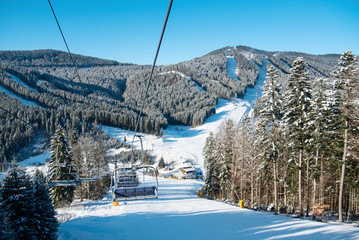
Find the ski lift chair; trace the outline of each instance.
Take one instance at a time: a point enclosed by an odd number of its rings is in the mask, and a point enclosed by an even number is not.
[[[69,187],[67,186],[75,187],[79,185],[80,184],[79,171],[77,165],[73,164],[57,164],[59,165],[55,165],[55,166],[57,170],[54,176],[58,176],[58,179],[53,179],[50,176],[50,180],[48,182],[48,183],[50,187]],[[59,171],[61,170],[67,170],[65,171]]]
[[[134,168],[118,168],[114,170],[113,180],[114,182],[114,187],[112,192],[113,200],[114,202],[123,201],[145,199],[150,199],[157,198],[158,182],[157,177],[155,173],[155,169],[151,166],[138,166]],[[153,171],[152,178],[150,181],[150,176],[145,176],[149,169]]]

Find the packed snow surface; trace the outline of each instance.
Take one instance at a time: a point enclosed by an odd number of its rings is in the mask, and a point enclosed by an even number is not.
[[[227,71],[231,78],[235,80],[239,80],[237,76],[238,70],[237,66],[237,62],[235,58],[231,56],[227,56]]]
[[[359,233],[359,228],[341,225],[320,223],[312,221],[296,219],[285,216],[276,215],[266,212],[257,212],[241,208],[221,202],[196,197],[196,190],[201,186],[201,182],[186,180],[174,180],[159,178],[159,195],[158,199],[130,201],[123,203],[113,208],[112,200],[108,198],[97,202],[77,203],[72,208],[65,210],[74,218],[61,224],[59,230],[59,240],[77,240],[123,239],[254,239],[358,239]]]

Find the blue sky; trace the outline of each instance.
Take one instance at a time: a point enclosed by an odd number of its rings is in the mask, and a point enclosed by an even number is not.
[[[355,54],[359,54],[359,0],[262,0],[258,1],[252,0],[174,0],[170,17],[157,64],[169,64],[192,59],[222,47],[244,45],[271,51],[297,51],[315,54],[340,53],[346,50],[352,50]],[[52,4],[59,20],[71,51],[79,54],[126,62],[141,64],[152,64],[168,5],[169,0],[66,0],[52,0]],[[66,50],[47,1],[48,0],[0,0],[0,50],[20,50],[51,49]]]

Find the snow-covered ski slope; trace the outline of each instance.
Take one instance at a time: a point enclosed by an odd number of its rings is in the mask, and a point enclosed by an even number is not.
[[[216,114],[208,118],[203,125],[197,127],[181,126],[175,125],[177,126],[170,125],[163,132],[162,138],[146,134],[143,138],[144,149],[152,151],[152,154],[157,156],[158,161],[162,155],[166,163],[184,161],[188,159],[194,160],[195,166],[198,167],[203,168],[203,157],[202,152],[206,139],[211,131],[212,132],[216,133],[221,126],[229,119],[233,120],[234,124],[238,125],[245,114],[250,112],[256,98],[261,96],[262,88],[265,82],[266,74],[266,58],[264,57],[262,66],[257,65],[259,72],[259,76],[256,85],[252,88],[248,88],[243,99],[234,99],[231,101],[220,99],[219,100],[216,107]],[[111,127],[104,126],[103,129],[122,142],[125,136],[127,140],[132,142],[133,136],[133,132]],[[229,65],[233,65],[228,70],[231,75],[235,76],[236,67],[237,63],[235,58],[228,58],[230,61]],[[140,149],[140,144],[139,139],[135,138],[134,144],[136,148]]]
[[[226,239],[359,239],[359,228],[337,224],[328,224],[275,215],[265,212],[257,212],[241,208],[224,203],[197,197],[195,192],[204,184],[194,180],[175,180],[159,178],[159,199],[129,201],[113,208],[111,195],[100,201],[93,201],[84,203],[76,202],[69,208],[58,209],[59,220],[68,220],[61,224],[59,230],[59,240],[126,239],[133,239],[137,240],[146,239]],[[166,162],[185,160],[189,158],[194,160],[200,167],[203,163],[202,148],[210,131],[216,132],[226,119],[231,119],[237,124],[245,113],[250,111],[250,107],[256,97],[260,96],[261,90],[265,77],[265,63],[259,68],[260,75],[256,87],[248,90],[247,98],[230,101],[222,100],[218,101],[216,114],[206,120],[204,125],[194,128],[183,126],[169,126],[161,137],[150,135],[144,135],[144,147],[159,157],[163,156]],[[106,131],[122,140],[125,135],[128,141],[132,141],[132,132],[109,127],[103,127]],[[49,158],[49,153],[45,153],[38,157],[29,159],[22,164],[30,171],[34,168],[28,165],[35,162],[45,162],[45,158]],[[137,138],[135,142],[136,147],[140,149],[140,144]]]
[[[113,208],[111,198],[101,201],[88,203],[65,210],[75,218],[61,224],[59,231],[59,240],[70,240],[81,239],[85,240],[116,239],[158,239],[169,239],[173,240],[180,239],[273,239],[359,239],[359,228],[344,225],[328,224],[305,220],[296,219],[284,216],[276,216],[271,213],[263,212],[257,212],[241,208],[224,203],[197,197],[196,190],[201,184],[195,181],[185,180],[174,180],[159,178],[159,199],[129,201],[122,205]]]

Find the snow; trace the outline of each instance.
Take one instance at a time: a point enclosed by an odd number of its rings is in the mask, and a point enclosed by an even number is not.
[[[216,110],[216,114],[208,118],[203,125],[194,128],[187,126],[169,125],[168,128],[163,131],[162,137],[158,137],[153,135],[148,134],[144,135],[143,140],[144,149],[152,151],[152,154],[157,156],[158,160],[162,156],[167,164],[173,161],[177,162],[183,160],[192,159],[195,166],[203,168],[203,158],[202,151],[206,139],[210,132],[217,132],[219,127],[228,119],[232,119],[237,125],[244,114],[244,113],[248,112],[248,108],[249,104],[239,99],[231,101],[219,99]],[[111,135],[121,141],[126,137],[127,141],[132,141],[133,136],[133,132],[112,127],[104,126],[101,128],[106,131]],[[140,149],[140,143],[138,138],[135,138],[134,144],[137,149]]]
[[[39,155],[30,157],[28,159],[24,159],[26,160],[20,162],[20,166],[22,167],[26,167],[31,166],[37,164],[45,164],[47,158],[48,160],[52,154],[48,152],[45,152]]]
[[[268,59],[267,58],[263,58],[262,62],[262,66],[258,65],[257,63],[253,61],[253,62],[257,67],[259,74],[257,81],[254,87],[250,87],[246,89],[246,91],[244,99],[250,103],[250,104],[254,105],[256,99],[260,97],[261,97],[263,88],[265,84],[267,68],[267,63]]]
[[[147,134],[144,135],[143,140],[144,149],[149,151],[156,156],[158,161],[162,156],[166,163],[175,162],[181,163],[185,160],[189,159],[193,160],[194,167],[203,169],[203,163],[204,159],[202,153],[206,138],[207,138],[210,132],[216,133],[220,127],[224,124],[226,120],[231,119],[235,125],[238,125],[245,114],[250,114],[256,98],[261,96],[262,89],[265,82],[266,74],[266,65],[267,59],[264,57],[262,66],[257,65],[259,72],[259,77],[254,88],[247,88],[246,93],[243,99],[233,99],[230,101],[222,99],[219,99],[216,108],[216,114],[208,118],[203,125],[196,127],[170,125],[163,132],[162,138],[153,135]],[[106,131],[111,135],[123,142],[125,135],[128,142],[132,142],[134,132],[112,127],[104,126],[101,128]],[[138,138],[136,138],[133,143],[137,149],[140,149],[140,143]]]
[[[197,83],[192,80],[192,78],[178,71],[172,70],[173,71],[169,71],[160,73],[161,74],[168,74],[170,73],[174,74],[178,74],[183,77],[194,82],[196,86],[199,91],[199,92],[203,92],[206,91],[197,84]]]
[[[59,230],[59,240],[125,239],[281,239],[285,238],[298,239],[358,239],[359,233],[359,228],[342,225],[329,224],[291,218],[286,216],[275,215],[267,212],[257,212],[220,202],[196,197],[196,190],[201,187],[202,183],[192,180],[174,180],[159,178],[159,198],[155,199],[131,201],[120,203],[120,206],[112,207],[112,201],[109,197],[100,201],[91,201],[84,203],[77,202],[65,212],[59,212],[64,218],[72,216],[72,219],[61,224]]]
[[[203,186],[203,182],[194,180],[175,180],[159,178],[159,199],[153,199],[122,202],[116,208],[112,204],[112,199],[110,195],[99,201],[74,202],[69,208],[61,208],[57,210],[59,220],[63,223],[59,226],[59,240],[124,239],[281,239],[359,239],[359,228],[352,227],[342,224],[330,224],[293,218],[266,212],[257,212],[222,202],[200,198],[196,196],[196,191]],[[266,59],[264,59],[262,67],[258,66],[259,70],[259,78],[255,87],[248,90],[244,99],[234,99],[230,101],[220,99],[217,105],[216,114],[207,119],[203,125],[194,128],[186,126],[169,126],[163,133],[163,137],[157,137],[153,135],[143,135],[144,148],[149,150],[160,159],[161,155],[167,163],[174,161],[182,165],[186,160],[191,160],[195,168],[204,166],[202,152],[205,140],[210,131],[217,132],[220,127],[227,119],[232,119],[237,125],[245,113],[251,113],[254,97],[260,96],[265,79],[265,71]],[[125,135],[129,143],[132,139],[133,132],[111,127],[103,126],[103,129],[122,141]],[[43,164],[50,154],[44,153],[37,157],[30,158],[22,163],[28,170],[34,168],[31,164],[39,162]],[[140,141],[136,138],[134,142],[136,148],[140,148]]]
[[[281,62],[289,68],[291,69],[293,67],[287,63],[287,62],[282,59],[281,58]]]
[[[48,168],[46,164],[47,160],[50,158],[51,154],[50,152],[45,152],[36,156],[29,157],[29,158],[24,160],[19,163],[21,167],[25,168],[27,173],[31,174],[29,175],[34,175],[37,169],[43,172],[44,174],[47,173]]]
[[[19,78],[9,73],[7,73],[10,77],[18,83],[32,90],[33,91],[37,92],[37,89],[31,87],[24,82]]]
[[[235,80],[239,80],[237,76],[238,70],[237,66],[237,62],[235,58],[231,56],[227,56],[227,71],[231,78]]]
[[[0,91],[5,93],[11,97],[18,99],[22,104],[30,106],[37,107],[44,109],[43,107],[42,107],[38,104],[32,101],[27,100],[22,98],[7,90],[7,89],[0,85]]]

